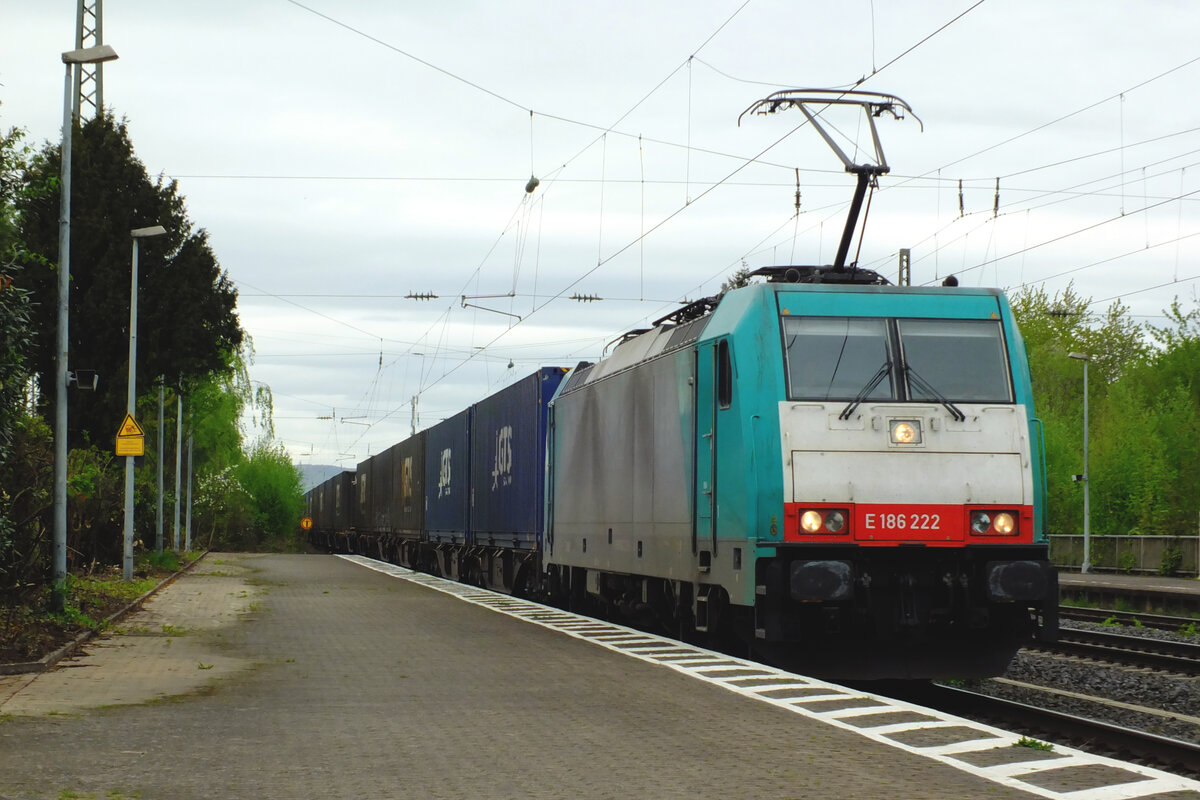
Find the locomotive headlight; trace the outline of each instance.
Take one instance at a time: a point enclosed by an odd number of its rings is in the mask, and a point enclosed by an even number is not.
[[[891,443],[905,445],[922,443],[922,435],[920,420],[891,420],[889,424],[890,438]]]
[[[970,512],[970,527],[972,534],[983,536],[1011,536],[1017,534],[1017,521],[1014,513],[1009,511],[991,511],[975,510]]]
[[[811,535],[832,535],[848,533],[848,509],[808,509],[800,513],[799,520],[800,533]]]
[[[819,512],[812,510],[808,510],[801,515],[800,522],[801,528],[806,532],[812,534],[820,531],[823,523],[822,516]]]

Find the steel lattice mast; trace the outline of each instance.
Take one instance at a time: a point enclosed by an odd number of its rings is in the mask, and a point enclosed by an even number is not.
[[[104,110],[103,83],[103,63],[82,64],[75,78],[75,116],[81,120],[94,116]],[[80,49],[103,45],[103,0],[78,0],[75,48]]]

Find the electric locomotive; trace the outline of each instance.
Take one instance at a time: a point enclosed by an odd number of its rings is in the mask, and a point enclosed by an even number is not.
[[[847,259],[866,192],[888,171],[873,120],[912,110],[892,94],[799,90],[772,94],[744,113],[800,109],[858,181],[836,257],[830,266],[760,268],[757,282],[688,304],[645,329],[626,333],[608,358],[571,369],[545,368],[416,437],[309,492],[314,541],[503,591],[659,626],[683,637],[718,638],[787,668],[831,678],[969,677],[1001,674],[1023,641],[1057,636],[1057,582],[1043,527],[1045,488],[1041,424],[1035,416],[1025,350],[1006,297],[993,289],[896,286]],[[854,164],[819,123],[824,109],[842,104],[863,109],[875,149],[875,163]],[[411,477],[424,475],[424,505]]]
[[[757,271],[767,281],[740,288],[683,313],[627,338],[605,361],[575,369],[550,406],[549,499],[545,560],[550,585],[578,602],[587,596],[685,632],[722,632],[739,637],[762,658],[809,673],[844,678],[998,675],[1029,636],[1054,637],[1057,582],[1042,527],[1044,490],[1040,424],[1034,412],[1024,348],[1005,296],[993,289],[893,287],[871,270],[785,267]]]

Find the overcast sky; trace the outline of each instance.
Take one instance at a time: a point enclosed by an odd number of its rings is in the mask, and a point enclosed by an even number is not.
[[[595,360],[613,338],[709,293],[740,265],[831,263],[854,182],[797,110],[737,120],[754,101],[781,88],[850,86],[900,96],[921,120],[880,118],[879,132],[890,167],[874,198],[859,262],[895,278],[898,249],[911,248],[913,283],[934,283],[955,272],[963,284],[1061,291],[1070,282],[1101,311],[1120,298],[1140,321],[1157,323],[1174,296],[1194,308],[1200,260],[1200,114],[1193,97],[1200,78],[1200,5],[1189,0],[1050,2],[1043,0],[848,0],[840,3],[762,0],[579,3],[344,0],[107,0],[102,37],[121,57],[104,68],[105,104],[128,121],[136,152],[149,171],[178,180],[194,224],[208,230],[217,256],[240,292],[238,314],[256,349],[251,375],[274,392],[276,432],[297,462],[352,465],[409,435],[417,401],[417,427],[427,427],[539,366]],[[61,52],[74,48],[75,0],[0,0],[0,127],[25,127],[34,143],[59,140],[63,99]],[[847,153],[862,161],[869,136],[858,115],[829,114]]]

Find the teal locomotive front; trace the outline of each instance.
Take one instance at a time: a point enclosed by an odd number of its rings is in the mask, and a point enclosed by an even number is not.
[[[1040,426],[1034,411],[1023,345],[1004,296],[999,290],[767,283],[728,294],[713,316],[698,347],[696,496],[698,539],[734,606],[753,607],[754,646],[767,657],[808,671],[854,677],[998,674],[1029,636],[1054,637],[1057,585],[1042,528],[1043,472]],[[753,553],[752,580],[730,580],[729,551]]]

